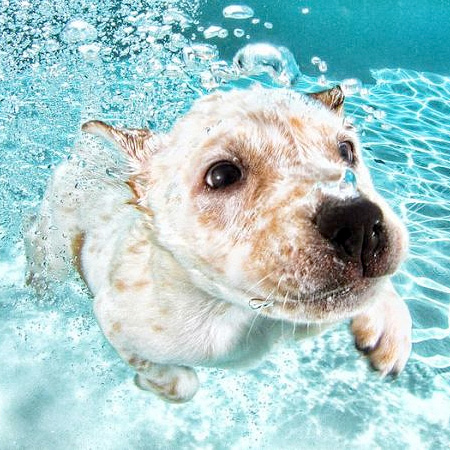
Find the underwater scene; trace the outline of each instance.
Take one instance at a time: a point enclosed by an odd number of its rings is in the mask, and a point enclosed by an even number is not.
[[[276,1],[136,0],[114,1],[60,0],[0,0],[0,449],[449,449],[450,443],[450,52],[448,27],[450,12],[449,2],[282,0]],[[405,369],[398,377],[381,377],[355,349],[348,321],[313,338],[301,341],[283,340],[253,369],[196,368],[201,386],[193,400],[176,406],[136,387],[133,372],[106,340],[94,316],[90,293],[76,274],[40,296],[26,282],[25,230],[39,209],[50,176],[59,163],[71,159],[84,122],[97,119],[118,127],[147,128],[166,133],[189,108],[194,100],[216,90],[248,87],[257,83],[273,89],[282,87],[299,92],[316,92],[339,84],[346,97],[344,109],[360,134],[364,158],[377,189],[403,221],[409,232],[409,254],[392,281],[411,312],[413,323],[413,351]]]

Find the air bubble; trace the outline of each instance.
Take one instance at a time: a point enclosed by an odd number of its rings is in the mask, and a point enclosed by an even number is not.
[[[240,38],[244,36],[245,32],[243,29],[237,28],[233,31],[234,36]]]
[[[359,93],[362,87],[362,83],[359,79],[353,78],[349,78],[351,79],[344,79],[340,84],[340,86],[345,96],[351,96]]]
[[[233,59],[234,64],[240,72],[246,75],[256,75],[266,73],[270,75],[274,81],[285,86],[291,86],[296,82],[300,74],[298,66],[292,53],[286,47],[277,47],[267,44],[249,44],[239,50]]]
[[[89,42],[94,41],[97,37],[97,31],[94,26],[83,20],[79,19],[73,19],[67,23],[62,32],[61,38],[65,42],[70,44],[74,43],[78,43]]]
[[[226,61],[221,60],[219,61],[213,61],[210,66],[211,73],[220,81],[228,81],[237,78],[239,74],[234,66],[230,67]]]
[[[78,47],[78,51],[81,55],[86,61],[94,61],[98,59],[100,50],[101,50],[101,46],[99,44],[93,43],[92,44],[88,44],[82,45]]]
[[[251,23],[254,25],[258,24],[260,23],[260,19],[259,18],[256,18],[252,19]]]
[[[183,30],[190,27],[192,23],[192,19],[188,16],[182,12],[178,10],[173,8],[169,8],[163,15],[163,24],[169,25],[178,24]]]
[[[342,178],[341,185],[347,186],[350,185],[353,187],[356,187],[357,180],[354,171],[351,169],[347,168],[344,173],[344,174]]]
[[[327,63],[325,61],[321,60],[318,65],[318,67],[319,71],[323,73],[327,72],[328,68]]]
[[[267,29],[271,29],[273,28],[273,24],[270,22],[266,22],[265,21],[264,26]]]
[[[311,63],[314,65],[319,65],[321,61],[321,58],[317,56],[313,56],[311,59]]]
[[[209,39],[215,37],[219,37],[220,34],[223,34],[223,31],[227,31],[226,30],[219,26],[213,25],[203,31],[203,35],[205,39]]]
[[[267,299],[254,298],[250,299],[248,305],[249,303],[250,308],[255,310],[269,307],[273,305],[273,301],[268,299]]]
[[[301,8],[301,13],[305,15],[308,14],[309,14],[310,10],[308,7],[304,7],[306,8]]]
[[[254,16],[254,11],[251,7],[244,5],[232,5],[225,7],[223,10],[223,15],[225,18],[236,19],[246,19],[250,18]]]
[[[183,48],[183,60],[187,67],[195,69],[205,67],[212,61],[217,59],[218,55],[218,51],[216,47],[212,45],[208,44],[193,44]]]
[[[318,80],[318,84],[322,86],[326,86],[328,82],[325,76],[325,74],[324,76],[323,74],[319,76],[317,82]]]
[[[218,81],[210,71],[204,71],[200,73],[200,80],[201,84],[205,89],[210,90],[211,90],[218,87],[219,85]]]

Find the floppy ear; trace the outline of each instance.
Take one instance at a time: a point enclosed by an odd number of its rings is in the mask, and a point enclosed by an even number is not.
[[[148,210],[140,206],[141,200],[145,197],[148,180],[147,176],[149,171],[149,161],[153,153],[157,150],[156,135],[147,129],[121,129],[115,128],[101,121],[94,120],[87,122],[82,125],[82,130],[93,135],[101,137],[108,141],[126,153],[130,164],[131,172],[128,179],[124,182],[130,187],[134,197],[129,203],[136,205],[143,209],[149,214]]]
[[[332,111],[339,115],[343,115],[344,112],[343,107],[345,96],[340,86],[336,86],[332,88],[324,91],[309,94],[310,97],[315,99],[323,104]]]
[[[95,120],[93,121],[88,121],[82,125],[82,130],[86,132],[103,138],[110,142],[124,151],[133,162],[139,165],[146,162],[150,158],[151,154],[155,152],[156,148],[154,140],[155,135],[149,129],[121,129],[115,128],[101,121]]]

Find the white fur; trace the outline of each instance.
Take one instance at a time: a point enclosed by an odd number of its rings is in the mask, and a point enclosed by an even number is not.
[[[29,253],[31,280],[41,285],[48,279],[62,279],[75,261],[94,297],[95,314],[104,333],[123,359],[133,366],[139,375],[136,382],[142,388],[152,390],[167,400],[178,402],[190,400],[198,388],[198,381],[192,366],[238,367],[256,363],[284,333],[298,338],[316,334],[333,322],[354,316],[353,329],[359,346],[367,348],[373,363],[383,374],[402,370],[409,354],[411,322],[408,311],[386,277],[375,280],[354,280],[347,296],[323,298],[321,311],[308,297],[330,277],[337,277],[346,266],[336,258],[328,258],[329,270],[322,267],[321,255],[330,254],[331,250],[317,235],[309,218],[325,194],[316,188],[319,183],[336,183],[342,176],[343,167],[339,158],[329,154],[330,138],[345,132],[343,118],[317,103],[292,92],[259,89],[212,95],[196,103],[190,113],[166,136],[156,136],[148,132],[117,130],[95,121],[84,126],[86,130],[116,144],[125,156],[99,143],[97,138],[85,135],[72,159],[62,164],[55,172],[44,199],[39,217],[29,234]],[[230,157],[229,139],[234,136],[241,139],[237,159],[246,157],[247,148],[253,148],[252,161],[260,159],[261,171],[251,175],[254,183],[276,180],[264,196],[249,202],[252,192],[214,198],[202,188],[205,170],[212,162]],[[382,206],[387,225],[393,234],[390,264],[396,268],[406,247],[406,233],[396,217],[373,189],[367,170],[362,162],[357,170],[359,191]],[[285,251],[284,243],[299,247],[306,258],[297,266]],[[297,280],[297,303],[283,293],[289,278]],[[279,237],[264,232],[272,224],[283,225]],[[251,252],[263,241],[268,243],[258,253]],[[124,182],[134,180],[131,186],[135,197]],[[302,197],[296,193],[299,187],[305,190]],[[299,121],[305,127],[300,130],[294,125]]]

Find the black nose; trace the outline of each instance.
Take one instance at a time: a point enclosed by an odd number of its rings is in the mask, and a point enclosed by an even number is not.
[[[385,244],[385,234],[382,222],[383,218],[381,209],[374,203],[363,197],[359,197],[343,201],[332,199],[326,201],[321,207],[316,217],[316,224],[321,234],[335,246],[338,255],[344,262],[351,261],[359,264],[365,276],[371,276],[373,261],[377,254],[381,251]]]

